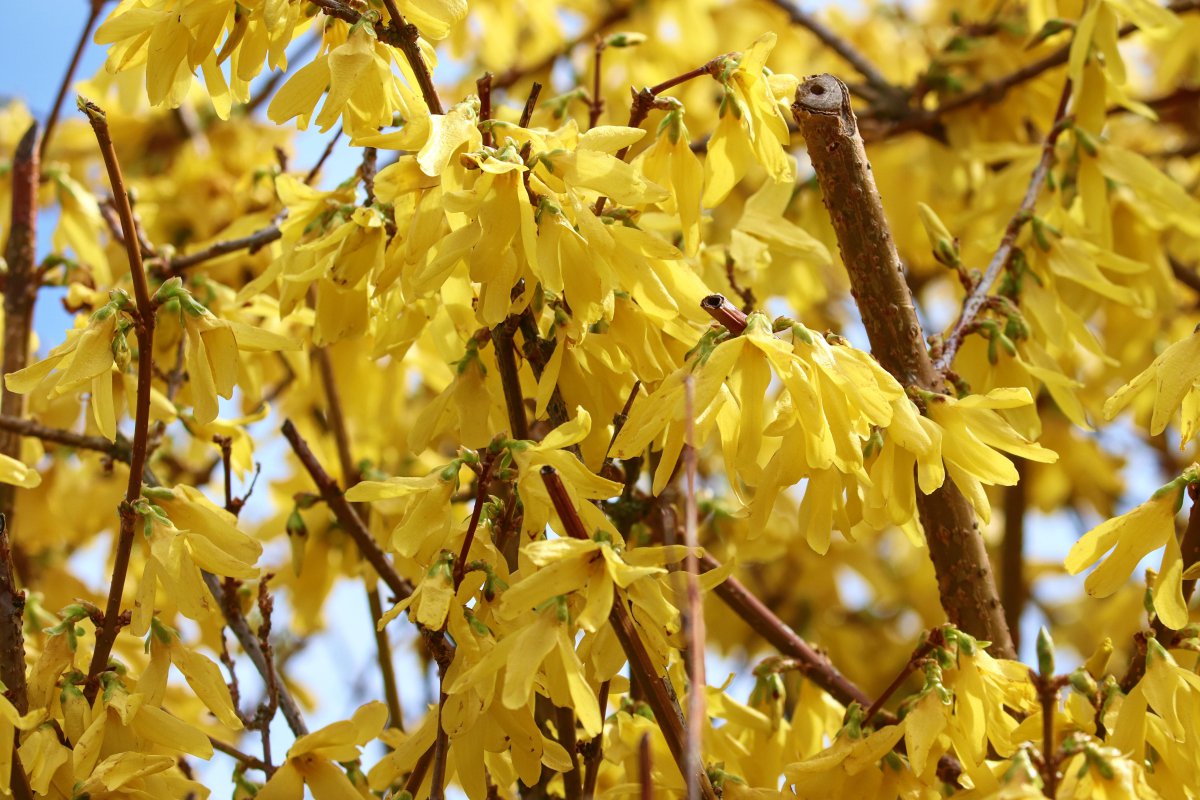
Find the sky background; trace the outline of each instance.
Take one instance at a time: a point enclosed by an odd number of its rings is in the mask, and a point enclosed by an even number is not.
[[[326,616],[355,621],[313,637],[289,667],[295,678],[320,695],[320,706],[306,715],[311,730],[346,716],[357,705],[383,696],[375,665],[375,652],[363,588],[358,581],[343,581],[330,598]],[[36,117],[44,121],[86,17],[86,0],[38,0],[6,3],[4,33],[0,34],[0,98],[19,97]],[[430,676],[421,672],[412,651],[412,626],[393,624],[388,628],[396,648],[396,667],[407,721],[420,717],[434,689]],[[1085,529],[1079,521],[1064,514],[1049,516],[1031,513],[1027,521],[1027,557],[1061,561],[1075,538]],[[1130,493],[1121,511],[1147,498],[1154,489],[1159,471],[1144,448],[1131,449],[1127,478]],[[60,291],[43,291],[36,310],[35,327],[45,348],[57,343],[70,319],[60,307]],[[100,541],[74,557],[76,566],[94,588],[105,586],[108,541]],[[306,169],[317,160],[330,135],[312,130],[298,134],[292,169]],[[1039,581],[1035,596],[1046,599],[1082,593],[1082,578],[1058,577]],[[1034,663],[1033,642],[1043,618],[1032,602],[1022,621],[1022,655],[1026,663]],[[339,146],[323,173],[327,176],[348,175],[358,164],[358,152]],[[100,46],[90,45],[85,52],[76,79],[86,79],[103,65],[104,55]],[[718,686],[738,665],[709,654],[709,682]],[[1102,434],[1113,449],[1130,449],[1137,440],[1127,428],[1115,427]],[[273,727],[274,754],[278,762],[292,737],[280,715]],[[201,779],[227,776],[232,763],[220,754],[200,772]],[[255,698],[259,689],[253,669],[238,669],[245,697]],[[39,225],[40,257],[46,253],[54,219],[47,215]],[[856,594],[866,601],[865,589],[849,577],[842,584],[851,605]],[[1080,661],[1077,653],[1061,652],[1058,669],[1067,671]],[[744,700],[751,681],[737,681],[729,691]],[[61,113],[63,119],[75,113],[73,94],[69,93]],[[1153,552],[1142,565],[1158,565],[1160,551]],[[247,740],[243,744],[251,752],[257,752],[257,744]],[[255,514],[253,497],[246,513]],[[276,554],[275,563],[287,560],[282,554]],[[442,66],[454,70],[454,65],[444,60]],[[284,599],[280,617],[287,613]],[[264,424],[275,427],[274,419]]]

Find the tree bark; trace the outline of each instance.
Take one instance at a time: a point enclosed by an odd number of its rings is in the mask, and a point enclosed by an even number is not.
[[[850,280],[850,285],[877,360],[902,384],[940,393],[945,382],[932,364],[866,154],[845,83],[826,73],[806,79],[798,88],[792,111],[805,139]],[[991,652],[998,657],[1013,658],[1015,654],[983,539],[977,527],[973,510],[950,479],[932,495],[917,494],[917,504],[937,577],[941,601],[951,623],[974,637],[991,642]]]

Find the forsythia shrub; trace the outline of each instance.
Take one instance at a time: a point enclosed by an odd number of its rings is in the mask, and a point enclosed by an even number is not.
[[[1143,0],[871,3],[856,11],[773,0],[83,0],[90,14],[82,41],[106,47],[105,67],[87,80],[67,72],[60,100],[42,124],[16,99],[0,108],[0,214],[5,236],[3,394],[0,422],[0,794],[17,798],[625,798],[1184,798],[1200,796],[1200,640],[1188,607],[1200,569],[1200,465],[1192,463],[1200,414],[1200,2]],[[377,654],[376,675],[304,672],[289,657],[331,630]],[[68,331],[33,330],[34,308],[61,301],[75,321]],[[328,142],[320,163],[297,163],[297,130]],[[330,598],[346,584],[367,600],[368,616]],[[1051,561],[1046,544],[1074,526],[1082,536]],[[1032,613],[1046,626],[1020,649],[1018,621]],[[352,153],[357,170],[325,176],[332,152]],[[329,707],[334,686],[355,704]]]

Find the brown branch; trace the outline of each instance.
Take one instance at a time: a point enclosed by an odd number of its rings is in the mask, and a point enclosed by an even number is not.
[[[596,126],[604,111],[605,103],[602,91],[602,55],[607,46],[605,40],[597,36],[594,45],[593,68],[593,86],[592,95],[589,101],[589,114],[588,129]]]
[[[712,294],[703,298],[700,305],[702,309],[734,335],[739,335],[745,330],[747,323],[747,314],[732,304],[727,298],[720,294]]]
[[[483,145],[487,147],[495,146],[494,136],[490,125],[486,124],[492,120],[492,91],[493,73],[485,71],[483,75],[476,80],[477,93],[480,101],[479,120]]]
[[[532,85],[521,115],[518,122],[518,127],[525,128],[529,126],[533,114],[541,91],[543,87],[540,82],[535,81]]]
[[[26,662],[23,635],[23,613],[26,599],[24,591],[17,588],[11,539],[6,515],[0,514],[0,679],[4,686],[4,694],[22,715],[28,710],[26,674]]]
[[[603,757],[603,733],[601,733],[585,744],[586,761],[585,766],[586,770],[582,792],[583,798],[593,798]],[[610,681],[604,681],[601,685],[598,700],[599,709],[602,722],[607,716],[608,699],[610,688]]]
[[[905,108],[907,104],[907,91],[890,82],[874,64],[852,44],[811,14],[801,9],[795,0],[768,0],[771,4],[782,10],[788,16],[789,21],[806,29],[811,33],[827,48],[839,56],[866,80],[867,84],[876,95],[875,100],[880,104],[885,104],[892,109]]]
[[[491,330],[491,337],[507,411],[512,438],[519,440],[526,440],[530,437],[513,341],[513,335],[518,321],[516,317],[510,317]]]
[[[416,79],[423,98],[431,113],[444,114],[442,105],[434,87],[431,73],[421,54],[419,44],[420,33],[416,26],[408,23],[400,13],[392,0],[384,0],[391,18],[388,25],[375,32],[380,40],[400,50],[405,57]],[[362,21],[362,14],[336,0],[308,0],[314,5],[318,6],[325,14],[342,20],[352,25]]]
[[[459,556],[455,562],[453,570],[453,579],[456,592],[465,574],[470,550],[478,528],[491,479],[492,471],[498,460],[498,456],[494,452],[489,452],[484,455],[481,468],[476,483],[476,494],[468,527],[463,542]]]
[[[593,40],[608,27],[628,17],[635,6],[635,2],[627,2],[614,7],[606,14],[574,38],[568,41],[560,48],[534,63],[522,66],[515,66],[495,78],[493,87],[499,89],[507,89],[527,76],[544,72],[550,69],[559,58],[569,54],[577,46],[585,42]]]
[[[92,102],[80,97],[78,103],[92,126],[105,164],[123,231],[136,304],[135,329],[138,341],[138,363],[134,437],[131,451],[129,475],[124,501],[119,507],[120,529],[102,628],[98,632],[89,672],[89,697],[93,697],[98,685],[95,679],[105,669],[119,630],[121,600],[127,574],[137,518],[134,505],[140,497],[148,448],[151,389],[154,373],[154,352],[155,307],[151,299],[129,196],[109,131],[105,112]]]
[[[23,637],[23,613],[26,599],[24,591],[17,589],[14,570],[13,555],[6,516],[0,513],[0,678],[4,683],[4,695],[22,715],[28,710],[25,651]],[[33,800],[33,794],[18,752],[19,732],[14,730],[9,743],[0,742],[0,746],[11,749],[11,771],[8,789],[17,800]]]
[[[248,250],[251,254],[282,237],[278,224],[272,224],[244,237],[214,243],[194,253],[168,259],[164,264],[165,271],[171,275],[180,275],[182,271],[207,261],[242,250]]]
[[[618,594],[611,609],[609,620],[627,658],[631,675],[647,694],[646,699],[681,772],[686,775],[688,764],[683,720],[678,707],[662,676],[658,672],[635,627],[625,600]],[[583,522],[574,506],[557,470],[548,465],[541,468],[540,473],[548,493],[568,535],[575,539],[590,540]],[[715,800],[716,794],[705,772],[701,770],[697,778],[701,796],[709,800]]]
[[[1014,456],[1012,459],[1018,474],[1018,483],[1004,489],[1004,534],[1001,551],[1001,576],[1000,595],[1015,649],[1020,650],[1020,620],[1026,604],[1028,592],[1024,572],[1025,513],[1027,506],[1027,496],[1026,477],[1029,469],[1025,459]]]
[[[220,579],[208,572],[202,572],[203,580],[222,611],[227,625],[256,669],[265,681],[275,670],[274,664],[270,662],[263,650],[256,633],[251,629],[247,620],[235,603],[227,602]],[[284,683],[280,682],[278,686],[279,706],[290,728],[297,737],[305,735],[309,732],[298,705]]]
[[[1003,99],[1010,90],[1068,62],[1071,46],[1070,42],[1049,54],[996,79],[986,81],[974,89],[943,102],[935,109],[914,109],[872,136],[872,140],[882,139],[910,131],[930,132],[936,129],[945,115],[979,104],[993,104]],[[1200,10],[1200,0],[1183,0],[1168,5],[1167,9],[1177,14]],[[1125,24],[1117,32],[1118,38],[1123,38],[1135,32],[1138,28],[1132,24]]]
[[[931,362],[919,322],[850,105],[850,95],[844,84],[832,75],[811,76],[798,87],[793,112],[805,138],[850,281],[851,288],[876,358],[902,385],[937,392],[943,388],[942,378]],[[1015,655],[982,536],[978,530],[972,508],[950,480],[931,495],[917,494],[917,502],[937,577],[942,604],[952,624],[979,639],[990,641],[995,656],[1012,659]]]
[[[448,697],[444,690],[440,690],[437,714],[437,729],[433,749],[433,758],[431,776],[430,800],[445,800],[445,785],[448,753],[449,745],[448,736],[443,726],[443,715],[446,701]],[[445,669],[439,663],[439,686],[443,686]]]
[[[329,141],[317,161],[306,175],[304,182],[307,185],[312,185],[315,181],[324,165],[332,153],[337,143],[340,139],[343,133],[343,128],[340,127]]]
[[[90,11],[58,90],[45,126],[45,131],[39,150],[39,160],[43,160],[50,141],[55,132],[61,111],[61,107],[77,70],[83,53],[90,39],[92,31],[107,0],[90,0]]]
[[[21,138],[14,153],[11,169],[11,214],[5,253],[7,271],[4,293],[3,353],[0,357],[0,377],[19,371],[27,365],[33,321],[33,312],[39,286],[36,265],[36,254],[39,172],[38,142],[40,126],[34,121]],[[24,396],[10,391],[6,386],[0,385],[0,412],[7,417],[23,417],[25,405]],[[0,515],[11,518],[15,505],[16,487],[4,483],[0,488]],[[13,458],[20,458],[20,437],[7,430],[0,438],[0,454]]]
[[[1017,237],[1024,226],[1032,218],[1036,203],[1054,160],[1055,146],[1060,135],[1065,129],[1066,109],[1071,93],[1071,84],[1069,80],[1064,84],[1051,129],[1044,140],[1039,161],[1035,168],[1020,205],[1007,224],[999,246],[982,276],[963,303],[961,314],[947,336],[934,368],[944,374],[952,367],[955,356],[966,335],[972,328],[978,315],[984,309],[991,287],[1009,265],[1014,254]]]
[[[46,426],[31,420],[4,415],[0,415],[0,430],[8,431],[18,435],[37,438],[43,441],[75,448],[95,451],[103,453],[117,461],[128,463],[131,456],[129,442],[120,435],[114,443],[101,436],[91,436]]]
[[[729,577],[712,589],[746,624],[782,654],[797,659],[801,673],[845,707],[857,702],[864,709],[872,705],[871,699],[856,685],[839,672],[826,655],[819,652],[797,634],[736,578]],[[707,554],[700,558],[701,569],[706,572],[721,568],[720,563]],[[879,716],[890,719],[889,724],[896,719],[881,712]]]
[[[376,147],[364,147],[360,172],[365,194],[364,207],[372,206],[376,202],[374,182],[377,171],[377,160],[378,152]]]
[[[571,769],[561,774],[564,793],[564,800],[580,800],[585,797],[583,793],[579,755],[577,747],[576,718],[572,708],[565,708],[557,707],[556,712],[556,726],[558,733],[558,741],[567,752],[570,758],[572,765]]]
[[[233,758],[247,768],[268,773],[268,766],[261,760],[240,750],[234,746],[210,735],[209,738],[214,749],[227,755]]]
[[[307,443],[300,435],[291,420],[285,420],[282,427],[283,434],[310,476],[329,508],[333,511],[341,526],[355,542],[364,558],[368,561],[391,591],[396,599],[404,599],[412,594],[413,588],[395,569],[384,552],[375,541],[363,522],[345,498],[337,483],[323,468]]]
[[[389,726],[404,731],[403,714],[394,664],[392,658],[390,639],[385,628],[379,627],[383,616],[382,602],[377,586],[369,586],[367,592],[369,609],[372,622],[385,698],[389,711]]]
[[[640,788],[639,797],[643,800],[654,800],[654,785],[652,772],[653,768],[652,751],[649,733],[644,733],[639,742],[638,757]]]
[[[260,703],[254,722],[260,731],[263,753],[263,759],[268,777],[274,772],[271,750],[270,733],[270,724],[279,708],[280,692],[280,684],[274,658],[274,649],[270,641],[273,601],[268,591],[268,584],[272,575],[263,575],[259,582],[257,603],[261,621],[258,632],[258,638],[268,669],[265,677],[265,697]]]
[[[705,691],[707,687],[705,669],[706,635],[703,601],[699,583],[698,540],[698,517],[696,500],[697,458],[695,436],[694,378],[689,375],[685,380],[685,462],[686,480],[685,503],[685,544],[688,549],[685,565],[687,574],[686,596],[685,637],[689,658],[688,666],[689,684],[685,774],[688,800],[696,800],[699,795],[697,777],[703,768],[701,753],[703,731],[707,716]]]

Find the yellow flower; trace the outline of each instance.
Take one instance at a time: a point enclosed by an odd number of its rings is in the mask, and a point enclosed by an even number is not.
[[[129,300],[123,293],[115,294],[112,300],[93,313],[85,327],[68,332],[66,341],[51,350],[45,358],[23,369],[5,376],[5,384],[9,391],[20,394],[27,394],[37,389],[53,396],[59,396],[87,385],[91,394],[90,404],[96,424],[102,434],[111,441],[116,437],[116,414],[113,400],[111,370],[116,362],[114,350],[122,346],[127,357],[129,348],[125,341],[125,331],[131,323],[121,317],[120,310]]]
[[[0,748],[0,786],[5,787],[5,793],[10,784],[12,767],[12,757],[14,750],[10,743],[14,742],[14,735],[17,730],[30,730],[40,721],[44,714],[43,709],[36,709],[23,715],[19,714],[16,708],[8,698],[0,693],[0,741],[5,742],[7,746]]]
[[[179,278],[172,278],[161,286],[155,296],[157,302],[178,301],[180,317],[185,328],[187,340],[184,354],[195,424],[202,426],[207,425],[217,418],[219,408],[217,397],[230,398],[238,379],[240,364],[239,351],[257,352],[299,349],[300,344],[290,338],[243,323],[221,319],[196,301],[183,289]]]
[[[753,161],[760,163],[773,181],[794,181],[794,164],[786,149],[790,138],[788,127],[765,71],[765,64],[778,38],[774,32],[760,36],[738,59],[726,59],[719,77],[725,88],[720,120],[710,140],[705,165],[705,187],[703,202],[706,207],[718,206],[742,178]]]
[[[985,523],[990,520],[990,505],[982,485],[1015,485],[1019,479],[1016,468],[1000,451],[1043,463],[1055,463],[1057,454],[1021,436],[997,411],[1032,404],[1032,397],[1026,388],[999,388],[982,395],[972,395],[959,399],[939,394],[923,393],[928,417],[937,427],[937,432],[930,431],[935,445],[928,455],[918,456],[920,487],[927,494],[939,487],[947,474],[972,505]]]
[[[668,199],[659,202],[665,211],[678,215],[684,243],[684,252],[689,256],[695,256],[699,250],[700,238],[701,199],[704,179],[704,169],[698,157],[691,149],[688,130],[683,123],[683,109],[668,111],[660,125],[655,143],[637,158],[647,179],[667,189],[671,193]]]
[[[268,108],[268,118],[280,124],[298,116],[301,131],[307,128],[314,108],[324,94],[328,92],[316,122],[322,131],[328,130],[341,118],[344,129],[351,136],[370,135],[391,122],[397,111],[406,119],[420,115],[417,109],[425,110],[417,98],[397,81],[392,71],[393,55],[389,47],[378,42],[373,27],[362,21],[351,28],[343,41],[295,72],[274,96]],[[336,35],[331,25],[326,34],[327,38]]]
[[[148,551],[133,610],[131,628],[136,635],[145,635],[155,608],[155,589],[159,583],[186,617],[195,620],[205,619],[215,608],[215,602],[200,574],[201,568],[216,575],[244,579],[255,578],[258,573],[254,566],[262,551],[262,544],[236,529],[236,517],[213,504],[200,491],[188,486],[181,486],[174,489],[148,488],[143,491],[148,500],[139,504],[138,509],[143,518]]]
[[[1193,465],[1183,475],[1156,491],[1149,500],[1123,515],[1107,520],[1091,530],[1075,543],[1064,562],[1069,574],[1077,574],[1113,551],[1087,578],[1084,584],[1090,596],[1106,598],[1123,585],[1142,558],[1151,551],[1165,545],[1164,555],[1152,592],[1155,611],[1165,625],[1177,630],[1188,624],[1188,611],[1182,595],[1182,576],[1184,565],[1175,532],[1174,519],[1182,503],[1185,487],[1200,478],[1200,466]]]
[[[1159,435],[1177,408],[1182,408],[1181,451],[1196,434],[1200,420],[1200,336],[1194,331],[1191,336],[1167,347],[1149,366],[1116,392],[1105,402],[1103,410],[1106,418],[1110,419],[1131,402],[1154,381],[1154,401],[1150,424],[1151,435]]]
[[[0,454],[0,483],[18,486],[24,488],[34,488],[41,484],[41,476],[36,470],[17,459]]]
[[[306,785],[316,800],[361,800],[362,795],[336,762],[357,761],[362,747],[379,736],[387,719],[387,707],[381,702],[372,702],[360,707],[349,720],[339,721],[297,739],[289,750],[286,762],[280,767],[256,796],[260,800],[299,800],[304,797]]]

